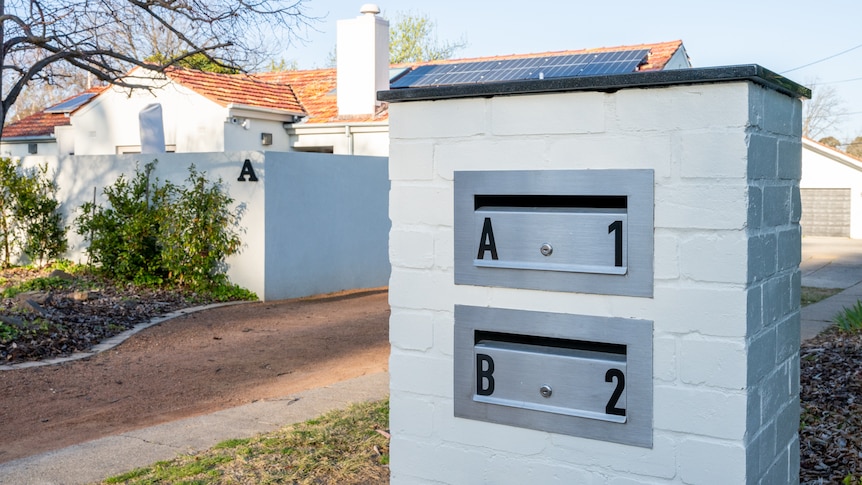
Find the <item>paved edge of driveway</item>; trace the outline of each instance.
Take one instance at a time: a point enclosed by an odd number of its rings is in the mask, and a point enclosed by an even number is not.
[[[102,341],[85,352],[76,352],[70,355],[37,361],[31,361],[13,364],[0,365],[0,371],[5,371],[53,365],[83,359],[114,348],[135,334],[150,327],[181,316],[207,310],[221,307],[254,302],[248,301],[235,301],[231,302],[217,303],[182,309],[160,316],[138,324],[127,330]]]

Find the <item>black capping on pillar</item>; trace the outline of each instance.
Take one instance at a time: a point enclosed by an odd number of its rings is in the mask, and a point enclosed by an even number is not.
[[[626,88],[658,87],[663,86],[743,81],[747,80],[792,97],[810,99],[812,90],[758,65],[744,65],[653,71],[598,76],[524,80],[396,89],[377,92],[377,100],[389,102],[418,101],[503,95],[582,91],[612,92]]]

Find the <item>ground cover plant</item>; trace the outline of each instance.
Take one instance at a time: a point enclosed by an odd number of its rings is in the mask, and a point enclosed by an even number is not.
[[[304,484],[381,484],[389,482],[388,447],[389,402],[385,400],[371,403],[357,403],[344,410],[333,411],[318,418],[246,439],[234,439],[223,442],[206,451],[156,463],[149,467],[138,469],[108,479],[102,483],[139,485],[161,483],[252,484],[279,483]]]
[[[65,260],[43,268],[29,267],[13,267],[0,270],[0,365],[56,357],[88,350],[103,340],[154,318],[176,310],[221,301],[257,300],[253,293],[229,283],[211,286],[204,290],[196,291],[186,287],[163,287],[145,286],[112,279],[83,265],[75,265]]]

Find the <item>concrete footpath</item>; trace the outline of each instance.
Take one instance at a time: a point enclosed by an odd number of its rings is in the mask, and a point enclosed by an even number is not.
[[[346,407],[350,403],[383,399],[389,395],[389,375],[385,371],[276,399],[265,400],[213,413],[128,432],[9,462],[0,465],[0,484],[67,485],[91,483],[163,460],[169,460],[178,455],[207,449],[227,439],[251,437],[257,434],[275,430],[287,425],[308,420],[332,410]]]
[[[844,291],[817,303],[804,307],[801,312],[801,339],[805,340],[813,337],[833,324],[833,317],[844,308],[852,306],[862,298],[862,240],[852,240],[848,238],[806,237],[803,240],[800,269],[802,274],[802,286],[818,288],[844,289]]]
[[[388,395],[389,373],[378,373],[272,400],[265,400],[235,408],[125,433],[6,463],[0,465],[0,484],[56,484],[69,485],[90,483],[182,454],[204,450],[226,439],[247,437],[277,429],[286,425],[307,420],[333,409],[341,408],[352,402],[383,399]],[[844,288],[844,292],[802,309],[801,322],[801,338],[805,340],[814,336],[832,324],[832,319],[843,307],[852,305],[862,298],[862,242],[843,238],[803,238],[802,263],[802,285],[821,288]]]

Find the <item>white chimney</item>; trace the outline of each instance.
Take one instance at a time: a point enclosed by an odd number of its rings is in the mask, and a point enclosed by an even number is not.
[[[341,20],[337,21],[337,103],[339,115],[362,115],[373,114],[378,103],[376,99],[377,91],[389,89],[389,22],[377,16],[380,10],[376,4],[366,4],[361,7],[361,15],[353,19]]]

